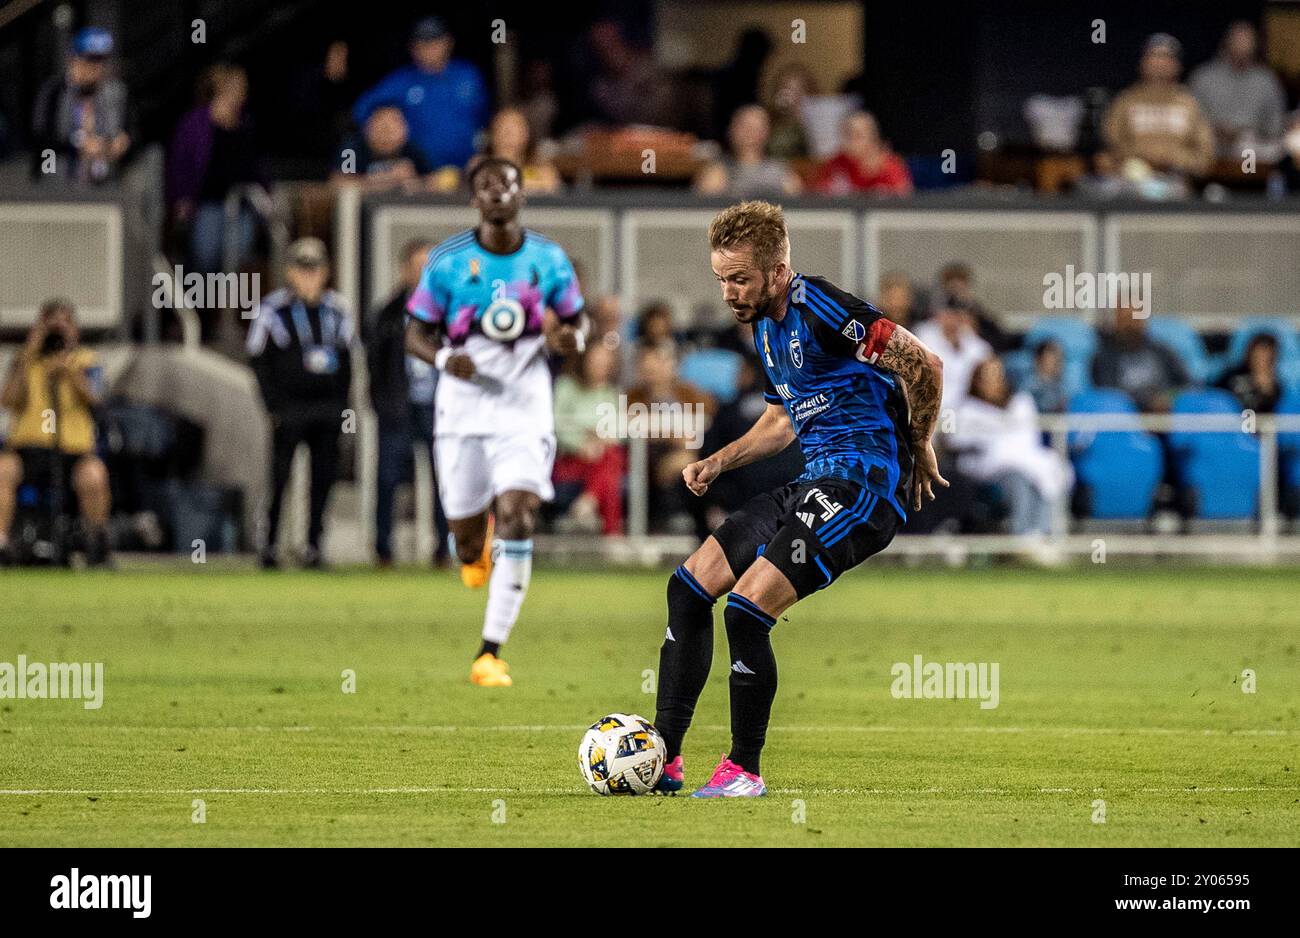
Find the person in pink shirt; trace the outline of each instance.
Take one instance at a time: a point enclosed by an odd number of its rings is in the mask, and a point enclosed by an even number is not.
[[[826,195],[845,195],[855,193],[874,193],[898,195],[910,195],[913,191],[911,176],[905,162],[882,141],[876,119],[867,111],[855,111],[846,116],[841,125],[841,150],[821,166],[814,189]]]

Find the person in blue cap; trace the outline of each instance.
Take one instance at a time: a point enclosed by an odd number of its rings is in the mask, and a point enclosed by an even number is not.
[[[410,41],[411,63],[391,73],[359,99],[353,109],[353,117],[357,127],[363,127],[373,111],[382,105],[397,103],[408,125],[410,142],[420,151],[428,165],[436,169],[446,166],[463,167],[475,153],[475,137],[485,126],[488,114],[488,94],[478,70],[472,63],[451,58],[454,41],[443,20],[437,17],[428,17],[415,24]]]
[[[65,73],[48,80],[38,94],[33,121],[34,152],[33,175],[38,178],[52,177],[85,185],[94,185],[113,179],[130,148],[132,139],[131,118],[127,89],[123,82],[109,75],[109,62],[114,50],[113,36],[107,29],[88,27],[76,33]]]

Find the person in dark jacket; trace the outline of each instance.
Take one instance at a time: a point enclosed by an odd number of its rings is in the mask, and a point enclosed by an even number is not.
[[[40,179],[50,175],[49,153],[54,153],[53,177],[86,185],[95,185],[111,181],[116,178],[132,143],[132,118],[126,85],[109,74],[114,45],[112,34],[104,29],[89,26],[76,34],[65,74],[52,77],[39,91],[33,115],[33,178]]]
[[[1171,349],[1149,337],[1146,317],[1139,317],[1130,306],[1116,308],[1113,328],[1102,332],[1100,343],[1091,367],[1092,382],[1097,387],[1118,389],[1129,395],[1144,413],[1167,413],[1176,393],[1191,383],[1184,364]]]
[[[365,337],[371,401],[379,424],[375,551],[381,566],[391,566],[394,494],[397,487],[412,478],[412,445],[417,441],[432,455],[433,431],[433,389],[439,373],[425,363],[407,355],[405,341],[408,319],[406,303],[418,282],[434,243],[418,238],[403,246],[399,287],[385,305],[371,318]],[[434,561],[439,567],[449,564],[448,536],[449,528],[434,484],[434,522],[438,538]]]
[[[281,509],[295,451],[301,442],[309,447],[311,459],[310,518],[304,565],[312,569],[321,567],[320,541],[327,498],[338,473],[339,438],[347,413],[352,371],[349,354],[355,341],[355,323],[341,295],[326,288],[330,272],[325,245],[317,238],[302,238],[290,245],[285,275],[288,287],[266,296],[250,329],[246,346],[273,429],[272,486],[261,559],[264,570],[278,567],[275,550]]]
[[[188,231],[190,266],[204,274],[223,270],[227,223],[225,201],[230,191],[248,185],[265,187],[270,183],[245,109],[248,90],[246,72],[239,66],[219,63],[205,74],[200,103],[180,120],[170,145],[166,168],[166,196],[175,228]],[[238,249],[237,266],[248,257],[256,236],[256,215],[247,203],[241,203],[235,222],[234,241]]]

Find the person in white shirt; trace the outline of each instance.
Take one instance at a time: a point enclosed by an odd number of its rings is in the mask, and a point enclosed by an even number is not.
[[[956,410],[966,398],[973,373],[977,365],[993,356],[994,352],[990,344],[978,335],[972,308],[968,303],[953,295],[943,295],[935,307],[933,316],[913,330],[916,337],[939,356],[943,363],[944,377],[939,426],[942,432],[947,425],[944,416]]]
[[[1010,510],[1010,533],[1017,535],[1044,535],[1051,532],[1053,514],[1062,504],[1074,480],[1071,466],[1060,454],[1044,445],[1038,426],[1038,411],[1031,396],[1025,392],[1012,393],[1001,360],[990,358],[976,365],[970,381],[969,393],[955,414],[955,430],[949,437],[949,446],[958,453],[958,466],[962,472],[978,481],[997,485]]]

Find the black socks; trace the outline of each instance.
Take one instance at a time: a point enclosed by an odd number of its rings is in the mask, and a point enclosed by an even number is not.
[[[724,615],[731,660],[729,682],[732,737],[732,748],[728,758],[748,772],[760,775],[760,756],[764,743],[772,705],[777,689],[777,668],[770,641],[770,632],[776,621],[746,598],[733,592],[729,596]]]
[[[708,677],[713,653],[713,606],[715,602],[685,568],[679,566],[669,580],[667,589],[668,627],[660,653],[656,725],[666,743],[668,762],[680,755],[683,739],[692,719],[696,704]]]
[[[476,657],[480,657],[485,654],[490,654],[495,657],[499,657],[500,644],[492,641],[484,640]]]

